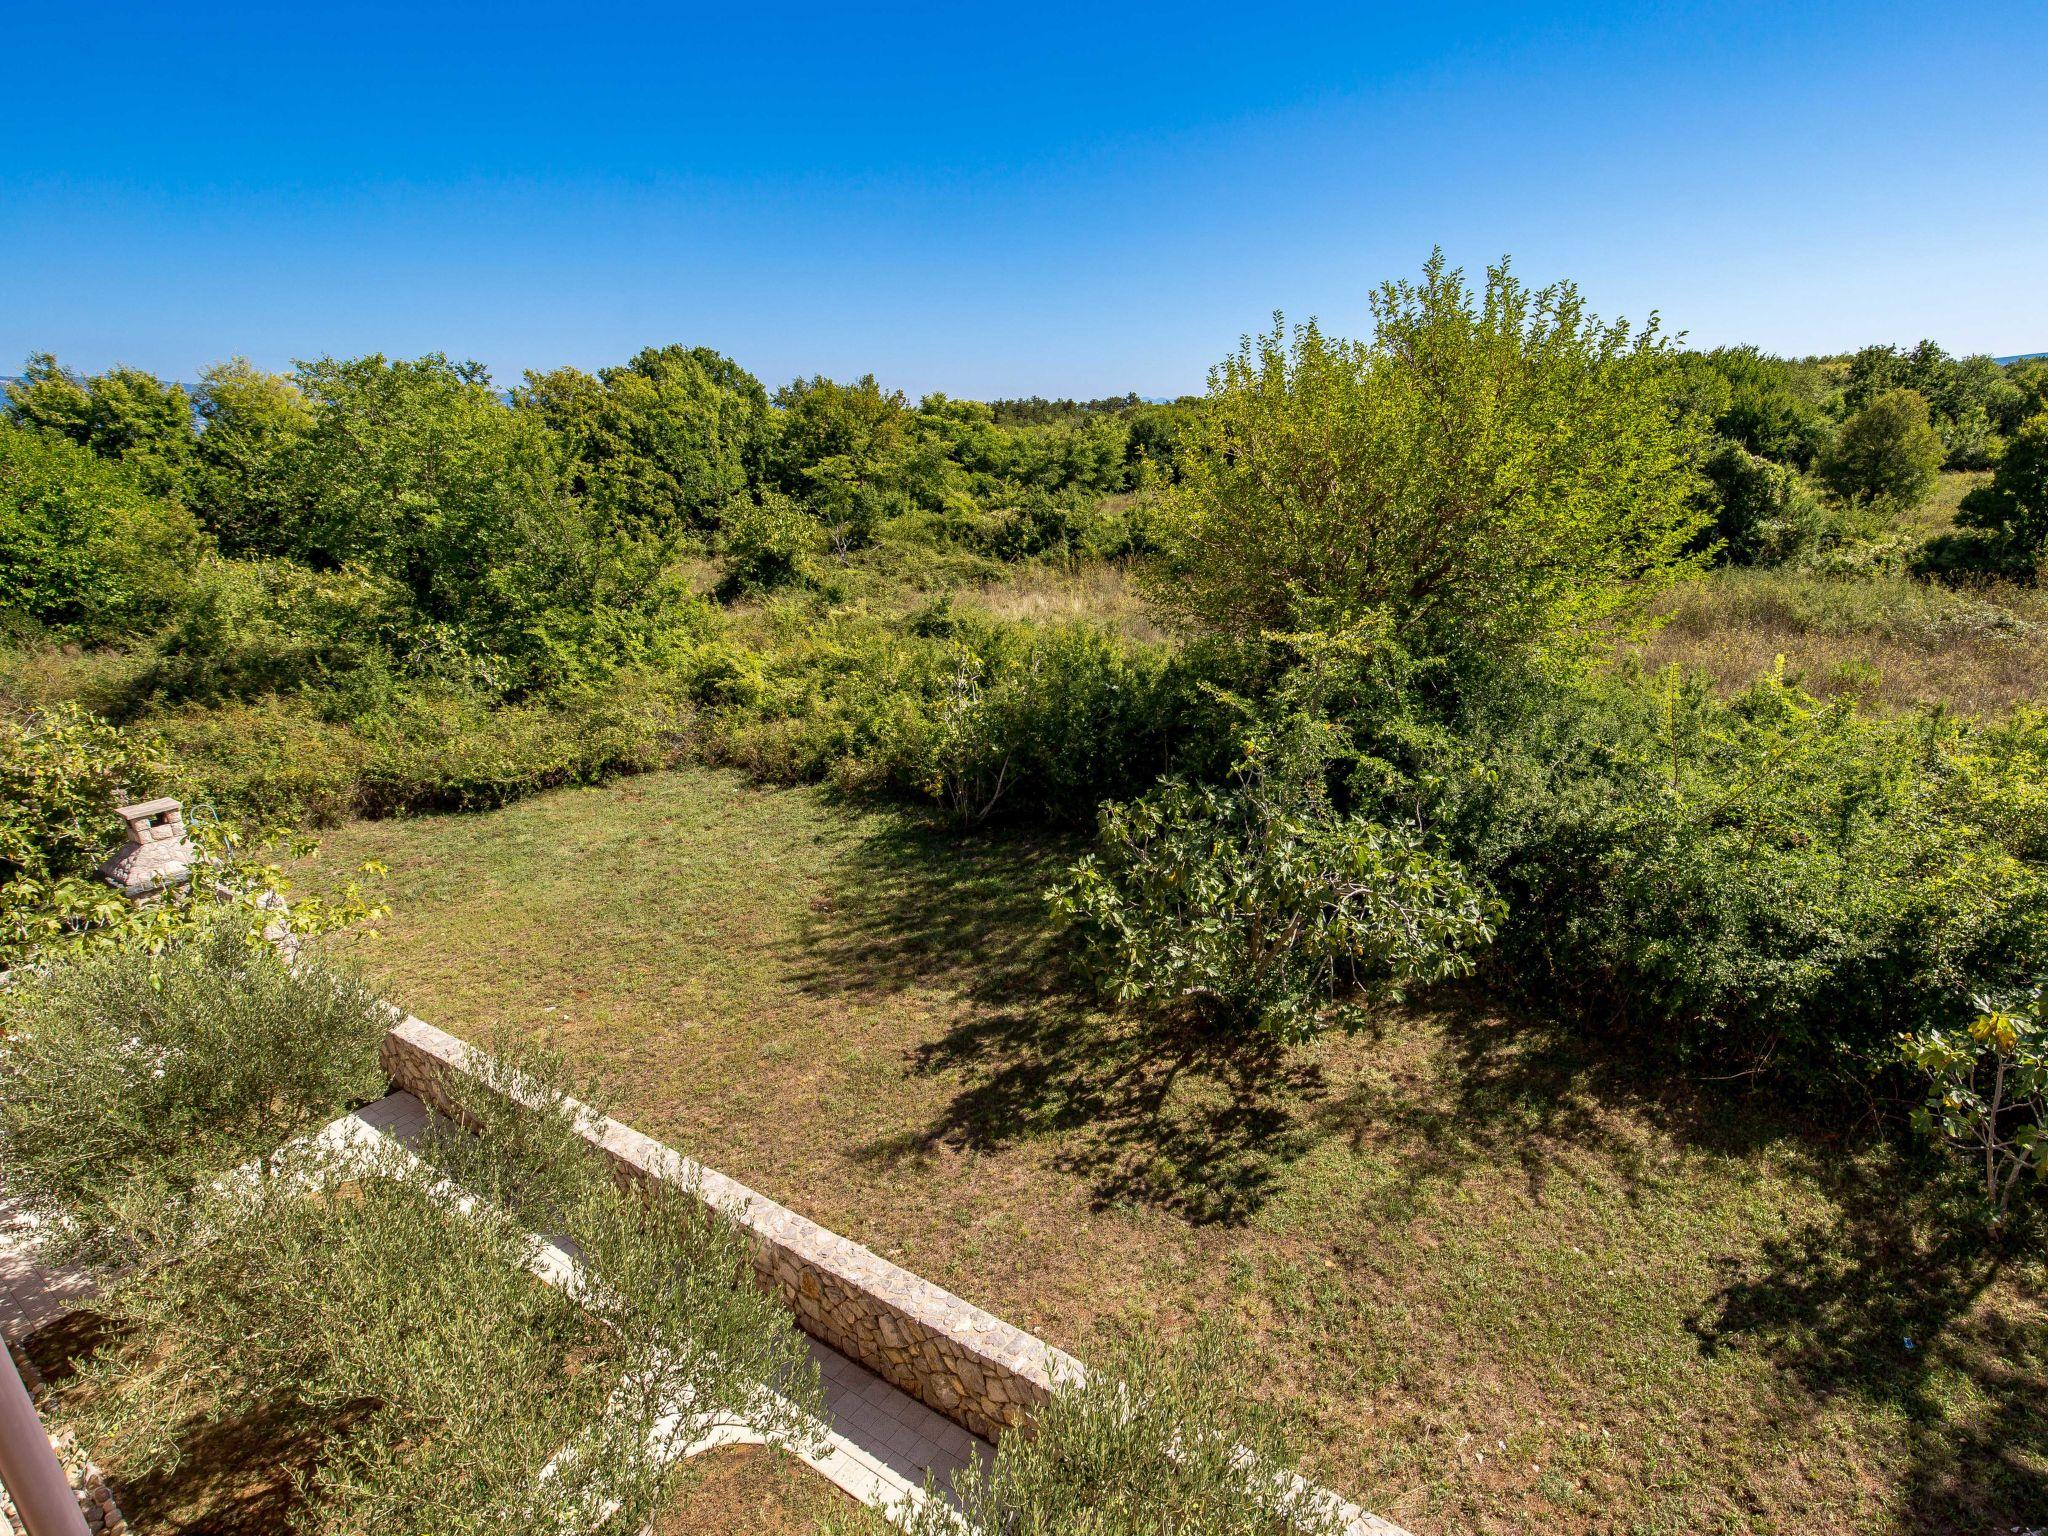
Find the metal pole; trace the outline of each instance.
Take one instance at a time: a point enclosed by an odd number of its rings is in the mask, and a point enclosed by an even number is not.
[[[73,1489],[8,1350],[0,1341],[0,1359],[6,1363],[0,1373],[0,1476],[29,1536],[90,1536]]]

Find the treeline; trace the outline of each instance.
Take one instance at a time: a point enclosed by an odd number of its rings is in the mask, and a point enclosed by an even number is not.
[[[1976,471],[2001,466],[2018,439],[2021,459],[2044,451],[2040,432],[2028,428],[2048,407],[2048,359],[2026,359],[2003,367],[1987,356],[1954,357],[1929,340],[1909,349],[1877,344],[1840,357],[1787,360],[1746,347],[1677,354],[1683,408],[1701,417],[1709,436],[1703,463],[1714,518],[1708,532],[1730,563],[1770,564],[1858,546],[1865,561],[1885,559],[1926,572],[2031,578],[2042,543],[2009,498],[1991,491],[1972,495],[1958,520],[1965,533],[1944,535],[1917,547],[1887,538],[1899,516],[1927,501],[1941,470]],[[2015,459],[2012,473],[2028,474]]]
[[[1099,823],[1099,851],[1057,894],[1105,986],[1120,999],[1294,1038],[1356,1019],[1359,1000],[1470,972],[1673,1060],[1829,1086],[1897,1081],[1899,1034],[1945,1029],[1971,993],[2023,990],[2048,952],[2048,721],[1873,717],[1772,674],[1732,700],[1678,674],[1640,677],[1617,659],[1660,592],[1718,560],[1784,558],[1817,542],[1870,545],[1949,459],[1993,466],[1966,506],[1985,569],[2031,576],[2048,541],[2048,370],[1878,349],[1823,362],[1677,350],[1655,332],[1593,318],[1569,286],[1532,291],[1498,268],[1477,293],[1441,262],[1376,292],[1369,340],[1276,328],[1220,364],[1202,401],[1051,410],[1005,423],[991,406],[811,378],[771,393],[716,353],[664,348],[616,369],[531,376],[507,401],[478,370],[442,360],[315,362],[284,378],[234,364],[208,373],[197,401],[140,374],[73,380],[39,359],[0,429],[0,599],[26,637],[15,690],[149,727],[193,790],[237,814],[280,819],[475,806],[687,757],[931,803],[957,822]],[[1072,554],[1130,560],[1174,643],[1141,641],[1088,622],[1001,621],[951,597],[1017,558]],[[0,745],[22,785],[62,783],[90,729],[45,718]],[[69,867],[28,829],[0,850],[0,887],[26,908]],[[113,645],[56,663],[34,637]]]

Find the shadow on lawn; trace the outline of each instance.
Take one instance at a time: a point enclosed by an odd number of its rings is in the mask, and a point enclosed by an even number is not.
[[[1287,1163],[1316,1139],[1301,1103],[1321,1089],[1317,1068],[1263,1040],[1221,1036],[1190,1022],[1117,1014],[1096,1005],[1076,982],[1069,948],[1046,914],[1043,893],[1078,850],[1078,842],[1038,837],[965,837],[933,827],[896,823],[864,839],[833,899],[814,912],[795,979],[815,994],[873,999],[915,988],[949,990],[969,1005],[944,1035],[911,1052],[910,1071],[956,1074],[963,1085],[932,1126],[862,1149],[870,1160],[896,1160],[940,1144],[987,1150],[1042,1136],[1058,1136],[1055,1164],[1088,1181],[1097,1206],[1141,1204],[1172,1210],[1197,1222],[1239,1221],[1258,1209]]]
[[[863,839],[831,900],[815,909],[795,967],[797,983],[819,995],[873,999],[915,989],[950,991],[969,1005],[942,1035],[912,1052],[910,1070],[955,1075],[962,1086],[934,1125],[862,1149],[871,1160],[897,1160],[942,1143],[981,1150],[1050,1137],[1055,1164],[1087,1180],[1097,1205],[1148,1204],[1199,1222],[1242,1222],[1276,1192],[1290,1163],[1335,1136],[1399,1172],[1384,1215],[1396,1219],[1431,1187],[1505,1164],[1520,1167],[1534,1199],[1565,1155],[1591,1150],[1633,1187],[1640,1179],[1641,1117],[1649,1114],[1692,1140],[1735,1147],[1784,1133],[1753,1115],[1701,1110],[1674,1098],[1656,1075],[1555,1025],[1448,998],[1422,1050],[1400,1037],[1400,1019],[1386,1023],[1370,1054],[1395,1071],[1326,1073],[1326,1063],[1359,1064],[1361,1051],[1285,1050],[1264,1037],[1221,1033],[1193,1018],[1100,1007],[1077,982],[1066,942],[1047,917],[1042,894],[1079,847],[1072,839],[965,837],[934,827],[896,821]]]
[[[2028,1265],[2026,1235],[1987,1233],[1967,1194],[1941,1173],[1929,1178],[1893,1165],[1881,1174],[1852,1166],[1834,1192],[1838,1211],[1768,1243],[1748,1266],[1730,1261],[1728,1281],[1688,1324],[1706,1358],[1741,1349],[1759,1350],[1810,1394],[1786,1409],[1787,1416],[1810,1414],[1813,1402],[1852,1394],[1893,1409],[1904,1426],[1909,1460],[1897,1479],[1896,1529],[1905,1533],[2021,1530],[2048,1520],[2048,1326],[2031,1306],[1979,1306],[1998,1280]]]

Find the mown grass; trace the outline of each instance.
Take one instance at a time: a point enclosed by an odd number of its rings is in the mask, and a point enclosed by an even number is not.
[[[409,1008],[462,1034],[543,1033],[610,1080],[628,1120],[994,1311],[1082,1353],[1107,1329],[1170,1328],[1222,1314],[1256,1338],[1270,1372],[1259,1388],[1288,1406],[1325,1480],[1424,1536],[1451,1532],[1972,1531],[2038,1523],[2048,1509],[2048,1293],[2039,1259],[1999,1254],[1954,1221],[1952,1184],[1884,1144],[1844,1142],[1730,1091],[1690,1092],[1548,1024],[1457,1001],[1386,1018],[1376,1032],[1287,1053],[1107,1013],[1074,993],[1037,893],[1074,847],[1048,838],[959,839],[893,810],[687,769],[546,796],[485,815],[350,825],[332,834],[307,875],[384,860],[397,915],[363,958]]]

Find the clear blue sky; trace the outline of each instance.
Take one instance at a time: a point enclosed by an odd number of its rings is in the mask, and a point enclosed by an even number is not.
[[[800,372],[875,373],[912,393],[1168,394],[1200,388],[1207,365],[1275,309],[1357,331],[1372,282],[1416,269],[1435,243],[1472,270],[1507,252],[1529,279],[1576,278],[1602,313],[1659,311],[1700,345],[1746,339],[1794,353],[1930,335],[1958,351],[2048,349],[2048,3],[1545,6],[730,5],[70,6],[0,0],[10,91],[0,173],[0,373],[37,348],[91,371],[121,360],[180,378],[235,352],[272,366],[323,353],[442,351],[483,361],[508,384],[528,367],[617,362],[649,342],[708,343],[775,384]]]

